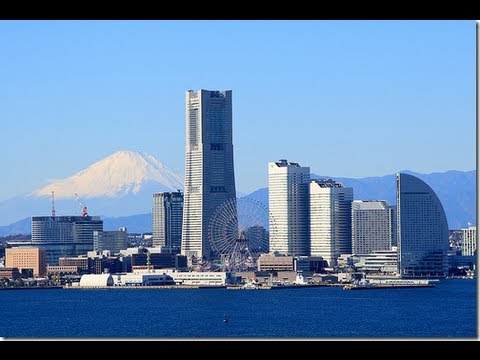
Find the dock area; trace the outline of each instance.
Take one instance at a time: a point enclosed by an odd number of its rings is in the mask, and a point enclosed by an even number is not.
[[[435,287],[435,284],[380,284],[368,285],[348,284],[343,286],[344,291],[345,290],[371,290],[376,289],[407,288],[420,288]]]
[[[81,286],[83,287],[77,286],[64,286],[63,289],[85,290],[92,289],[107,289],[118,290],[122,289],[133,290],[160,289],[166,289],[164,290],[171,289],[218,289],[227,287],[225,286],[217,286],[195,285],[150,285],[146,286],[140,285],[135,286]]]

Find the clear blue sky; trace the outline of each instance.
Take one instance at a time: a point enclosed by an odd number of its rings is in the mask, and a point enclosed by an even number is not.
[[[267,163],[282,158],[298,162],[320,175],[355,177],[383,175],[406,169],[424,173],[451,170],[471,170],[475,168],[475,21],[0,21],[0,139],[1,161],[0,200],[25,193],[44,185],[52,178],[65,178],[118,150],[146,151],[183,175],[185,150],[185,89],[233,89],[234,142],[237,189],[244,193],[267,185]]]

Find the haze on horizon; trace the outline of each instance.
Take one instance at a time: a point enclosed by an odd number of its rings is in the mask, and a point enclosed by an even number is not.
[[[343,177],[380,176],[406,169],[422,173],[475,169],[475,21],[2,21],[0,25],[2,52],[0,59],[0,147],[3,172],[0,201],[45,186],[49,180],[66,178],[117,151],[125,149],[149,153],[183,177],[185,157],[185,91],[189,89],[233,90],[233,123],[235,175],[238,191],[247,193],[267,185],[267,162],[284,158],[310,167],[313,173]]]

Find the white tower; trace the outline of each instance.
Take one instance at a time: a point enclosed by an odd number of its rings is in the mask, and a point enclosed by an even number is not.
[[[328,262],[328,266],[332,267],[336,265],[339,254],[351,254],[352,250],[351,225],[351,209],[353,198],[353,189],[344,187],[341,183],[338,183],[330,179],[322,180],[310,180],[310,226],[311,256],[320,256]]]
[[[277,162],[269,162],[269,178],[268,182],[269,196],[269,209],[272,216],[270,223],[270,229],[275,228],[275,232],[270,236],[270,251],[296,256],[308,256],[310,252],[309,247],[309,211],[308,203],[309,199],[309,191],[310,167],[301,167],[298,163],[288,162],[284,159]]]

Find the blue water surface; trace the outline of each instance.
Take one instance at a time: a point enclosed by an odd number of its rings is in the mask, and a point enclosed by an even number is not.
[[[454,337],[469,338],[477,336],[476,281],[464,279],[441,280],[435,288],[345,291],[337,287],[326,287],[272,290],[182,289],[146,289],[66,290],[62,289],[40,290],[0,290],[0,336],[20,338],[78,337],[111,338],[220,338],[242,337],[255,338],[299,338],[366,337],[371,338]],[[229,322],[223,322],[226,313]]]

